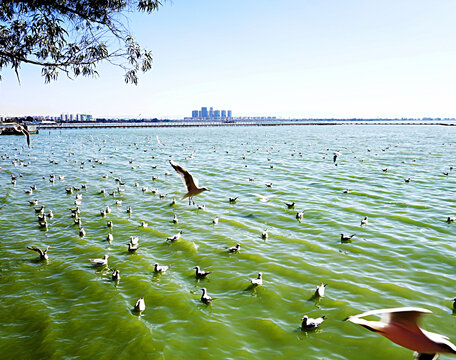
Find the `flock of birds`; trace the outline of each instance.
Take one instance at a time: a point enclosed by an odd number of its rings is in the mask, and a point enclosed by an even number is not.
[[[425,360],[436,359],[440,353],[456,354],[456,346],[445,336],[429,332],[419,327],[418,322],[420,316],[431,311],[421,308],[406,307],[399,308],[375,310],[348,317],[346,320],[364,327],[369,330],[380,334],[400,345],[416,352],[416,359]],[[204,210],[204,205],[197,205],[193,198],[202,193],[210,190],[205,187],[200,187],[196,178],[187,169],[170,159],[169,164],[181,178],[186,191],[181,200],[188,199],[188,205],[196,205],[198,209]],[[82,220],[80,216],[80,207],[82,200],[82,195],[78,192],[82,189],[88,190],[85,184],[81,188],[71,187],[65,189],[67,194],[77,193],[75,199],[75,207],[70,209],[70,213],[79,229],[79,236],[83,237],[87,234],[82,225]],[[308,331],[317,329],[325,320],[325,315],[314,319],[305,314],[301,319],[301,330]],[[52,219],[54,215],[51,209],[45,213],[45,206],[35,207],[39,227],[45,229],[49,227],[48,219]],[[89,258],[90,263],[96,267],[108,268],[109,254],[101,258]],[[48,260],[48,251],[52,246],[47,246],[44,250],[34,246],[27,246],[29,250],[38,253],[40,260]],[[127,252],[135,252],[140,248],[138,236],[130,236]],[[207,289],[202,287],[200,301],[208,306],[216,299],[209,295]],[[141,297],[136,302],[132,310],[140,314],[144,312],[146,308],[145,298]],[[213,272],[203,270],[198,266],[194,266],[195,278],[199,280],[204,279]],[[327,284],[321,283],[314,291],[313,298],[324,298]],[[250,287],[255,288],[263,285],[263,273],[259,272],[257,277],[250,279]],[[171,265],[162,265],[154,263],[154,272],[158,274],[165,273]],[[263,195],[255,193],[250,193],[262,202],[266,202],[276,195]],[[343,243],[351,242],[355,234],[347,235],[341,232],[339,240]],[[166,241],[174,242],[180,239],[184,231],[180,231],[174,235],[167,237]],[[242,244],[238,243],[225,249],[230,253],[238,253]],[[112,280],[118,282],[121,278],[119,269],[114,268],[111,275]],[[30,196],[37,190],[36,184],[23,191]],[[339,150],[333,153],[333,162],[337,166],[337,161],[342,155]],[[304,211],[297,211],[295,215],[297,221],[302,221],[305,215]],[[370,321],[363,318],[374,315],[382,317],[381,321]],[[112,211],[108,206],[100,211],[100,216],[104,217]],[[368,216],[364,216],[359,223],[361,227],[368,225]],[[266,229],[261,232],[261,238],[266,241],[270,235]],[[296,202],[285,202],[287,209],[295,209]],[[107,229],[112,229],[115,224],[109,219],[106,223]],[[230,197],[228,200],[230,204],[235,204],[239,197]],[[11,184],[16,185],[17,175],[11,174]],[[110,231],[106,240],[111,244],[114,238]],[[446,219],[448,223],[456,221],[456,216],[450,216]],[[31,200],[29,205],[38,206],[38,200]],[[177,224],[179,220],[175,213],[172,223]],[[51,175],[49,181],[54,183],[56,175]],[[30,138],[28,134],[23,132],[27,137],[27,142],[30,147]],[[219,220],[217,216],[212,221],[215,226]],[[265,183],[266,187],[273,188],[273,183]],[[142,220],[141,227],[148,227],[147,223]],[[128,206],[127,213],[131,214],[134,210]],[[120,186],[124,184],[120,178],[116,179]],[[145,192],[149,190],[144,186],[141,191]],[[99,193],[105,195],[106,191],[102,189]],[[122,188],[118,187],[117,192],[123,192]],[[116,200],[117,205],[121,205],[121,200]],[[456,297],[453,306],[456,312]],[[411,178],[405,178],[405,182],[410,182]],[[173,199],[172,205],[176,204],[177,200]],[[59,176],[59,180],[63,180],[64,176]],[[163,145],[157,137],[159,145]],[[351,190],[347,189],[343,193],[347,193]],[[389,171],[385,167],[384,172]],[[109,194],[115,196],[114,192]],[[249,181],[253,181],[252,177]]]

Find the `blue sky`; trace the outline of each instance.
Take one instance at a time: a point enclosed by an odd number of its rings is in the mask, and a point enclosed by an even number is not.
[[[100,77],[69,80],[62,75],[57,82],[45,84],[38,68],[22,65],[20,86],[12,70],[4,70],[0,84],[0,115],[58,115],[62,113],[89,113],[95,116],[160,117],[182,118],[202,106],[212,106],[217,109],[231,109],[234,117],[259,115],[297,118],[406,117],[456,117],[456,1],[382,0],[285,0],[280,2],[267,0],[234,0],[230,1],[198,0],[189,1],[173,0],[152,15],[128,14],[128,26],[139,42],[154,53],[153,70],[142,75],[138,86],[124,84],[122,71],[109,65],[99,66]]]

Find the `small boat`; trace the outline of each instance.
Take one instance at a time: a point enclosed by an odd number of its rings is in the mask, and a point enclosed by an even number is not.
[[[16,125],[18,124],[14,123],[6,123],[1,126],[0,127],[0,135],[24,135],[23,132],[17,130]],[[37,134],[40,132],[39,131],[36,125],[33,125],[26,124],[22,125],[29,134]]]

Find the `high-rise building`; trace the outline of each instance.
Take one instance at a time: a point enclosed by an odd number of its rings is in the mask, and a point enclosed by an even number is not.
[[[209,118],[212,119],[213,117],[213,107],[210,107],[209,114]]]
[[[207,107],[202,107],[201,110],[201,115],[202,115],[201,117],[205,119],[209,118],[208,117],[208,112]]]
[[[192,113],[192,118],[198,118],[198,110],[193,110]]]
[[[228,118],[232,118],[232,111],[231,110],[227,110],[227,116]]]
[[[198,118],[201,119],[202,117],[202,111],[198,111]]]
[[[222,110],[221,113],[221,118],[224,119],[226,118],[226,110]]]
[[[220,110],[215,110],[214,113],[214,119],[220,119]]]

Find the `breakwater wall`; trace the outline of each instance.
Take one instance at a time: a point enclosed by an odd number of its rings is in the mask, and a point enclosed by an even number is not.
[[[173,121],[171,122],[163,122],[143,123],[127,122],[79,123],[44,124],[36,125],[41,129],[65,129],[108,128],[144,128],[148,127],[152,128],[159,127],[214,127],[237,126],[288,126],[292,125],[299,126],[324,126],[357,125],[413,125],[456,126],[455,122],[435,122],[391,121],[292,121],[238,122],[223,123],[221,122],[191,122]]]

